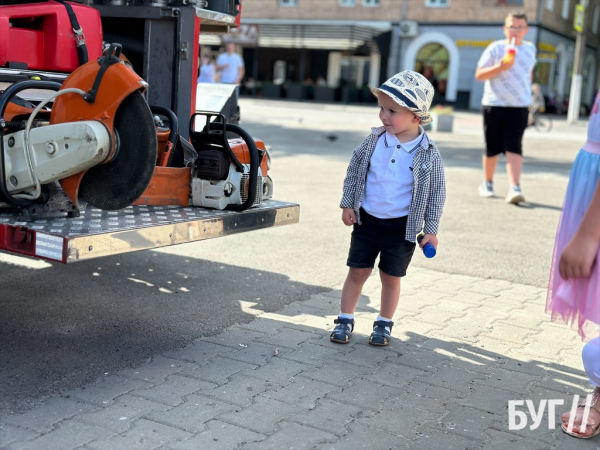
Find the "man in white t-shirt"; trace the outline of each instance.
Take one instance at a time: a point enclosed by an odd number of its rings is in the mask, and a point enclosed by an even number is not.
[[[217,57],[216,68],[220,73],[220,82],[223,83],[234,84],[239,85],[245,74],[245,68],[243,60],[239,54],[235,52],[235,43],[226,43],[226,51],[222,53]]]
[[[522,138],[528,123],[528,109],[532,102],[531,87],[533,70],[536,62],[536,50],[533,44],[523,40],[529,29],[525,13],[512,13],[507,16],[504,26],[505,39],[492,42],[484,51],[479,61],[475,76],[478,81],[485,81],[484,92],[482,100],[486,149],[483,159],[484,181],[479,187],[479,194],[484,197],[494,197],[493,178],[500,152],[506,154],[506,164],[510,187],[506,199],[508,203],[518,204],[525,201],[520,186],[520,179],[522,168]]]

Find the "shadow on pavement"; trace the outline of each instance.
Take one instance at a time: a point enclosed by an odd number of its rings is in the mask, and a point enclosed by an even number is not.
[[[292,281],[285,275],[168,254],[147,251],[66,265],[53,264],[38,270],[1,263],[0,336],[0,414],[19,412],[31,408],[45,398],[56,394],[67,388],[71,389],[83,386],[108,373],[139,365],[156,355],[184,347],[200,337],[217,334],[233,324],[249,322],[255,318],[240,309],[240,301],[254,301],[265,311],[277,310],[290,303],[328,289]]]
[[[535,209],[539,208],[552,210],[557,211],[562,211],[562,207],[558,207],[550,205],[542,204],[534,202],[524,202],[526,203],[521,203],[515,206],[526,209]]]
[[[312,423],[308,415],[314,412],[316,417],[315,428],[327,426],[319,420],[327,403],[341,404],[345,412],[340,425],[351,431],[336,444],[362,444],[360,432],[353,436],[356,426],[366,426],[381,430],[382,446],[387,432],[397,441],[392,448],[439,449],[444,448],[509,448],[526,450],[548,448],[590,448],[588,443],[565,436],[560,429],[560,415],[570,409],[574,394],[584,395],[590,390],[583,373],[563,364],[530,358],[513,358],[477,345],[432,337],[434,331],[426,335],[405,330],[402,336],[402,318],[397,319],[395,337],[389,347],[373,347],[367,344],[371,318],[357,316],[357,329],[348,345],[329,343],[329,334],[333,326],[331,315],[326,330],[304,325],[312,320],[301,304],[295,304],[272,319],[263,319],[242,328],[266,334],[246,343],[247,347],[241,349],[233,347],[229,353],[220,355],[240,361],[250,361],[244,354],[253,352],[253,343],[263,349],[260,366],[256,368],[256,377],[273,381],[277,385],[254,394],[253,403],[259,397],[292,403],[299,408],[278,416],[278,421],[297,421],[299,416],[307,417],[300,423]],[[532,400],[537,410],[542,399],[561,399],[565,403],[554,410],[555,428],[551,429],[547,408],[537,429],[529,429],[533,422],[525,405],[516,409],[527,413],[528,425],[520,430],[509,430],[508,400]],[[284,383],[276,374],[277,368],[287,364],[281,360],[303,363],[289,368]],[[226,419],[239,425],[236,413]],[[244,376],[253,376],[253,370],[244,370]],[[369,326],[358,330],[360,322],[366,322]],[[201,366],[196,377],[203,379]],[[235,376],[221,382],[235,381]],[[201,395],[212,395],[208,392],[196,392]],[[305,403],[313,405],[304,411]],[[323,316],[316,316],[316,320],[325,320]],[[500,347],[507,343],[499,341]],[[268,445],[268,439],[261,443]]]

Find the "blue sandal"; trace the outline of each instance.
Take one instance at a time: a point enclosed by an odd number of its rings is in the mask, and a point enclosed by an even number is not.
[[[330,336],[330,340],[333,342],[345,344],[349,343],[352,332],[354,328],[354,319],[342,318],[338,318],[334,320],[334,323],[337,324]],[[352,327],[348,326],[352,324]]]
[[[379,346],[388,346],[391,338],[391,331],[394,324],[392,321],[385,321],[382,320],[374,322],[374,329],[369,339],[369,344]],[[387,326],[390,331],[385,330]]]

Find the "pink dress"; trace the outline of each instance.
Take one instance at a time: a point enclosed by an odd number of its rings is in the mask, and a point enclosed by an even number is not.
[[[579,152],[572,168],[556,237],[551,269],[547,300],[546,311],[552,313],[552,320],[561,319],[576,328],[585,342],[600,335],[600,251],[593,266],[590,278],[573,278],[565,281],[560,275],[558,265],[562,251],[577,230],[592,198],[600,178],[600,91],[596,97],[589,121],[587,141]]]

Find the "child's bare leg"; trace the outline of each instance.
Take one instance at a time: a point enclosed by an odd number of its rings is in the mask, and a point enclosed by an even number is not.
[[[350,268],[342,290],[341,303],[341,312],[343,313],[352,315],[358,303],[361,292],[364,285],[373,270],[370,268]]]
[[[389,275],[381,271],[380,272],[380,276],[382,284],[381,303],[380,316],[391,320],[395,312],[399,302],[400,292],[400,282],[401,278]]]

